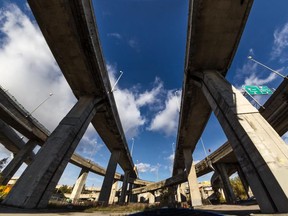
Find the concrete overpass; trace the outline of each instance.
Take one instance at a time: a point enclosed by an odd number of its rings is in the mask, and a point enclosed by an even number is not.
[[[287,104],[288,98],[288,79],[284,79],[276,90],[266,102],[259,110],[261,114],[280,136],[283,136],[288,130],[288,102]],[[209,161],[213,164],[218,163],[237,163],[237,159],[228,140],[220,147],[212,153],[206,158],[200,161],[196,166],[197,176],[199,177],[213,171],[207,162]]]
[[[185,169],[183,150],[185,148],[190,148],[193,152],[200,137],[209,119],[211,112],[210,106],[199,85],[200,78],[204,70],[211,70],[215,69],[225,76],[231,64],[247,20],[253,1],[242,1],[242,4],[237,1],[216,1],[210,0],[208,1],[190,1],[189,9],[188,24],[186,47],[186,53],[185,68],[182,98],[176,148],[173,170],[173,175],[175,175],[180,171]]]
[[[253,0],[232,1],[224,0],[219,1],[207,0],[190,1],[189,10],[184,79],[179,123],[175,156],[173,168],[173,176],[186,170],[188,183],[193,207],[202,204],[198,187],[195,167],[192,163],[192,154],[210,116],[212,109],[231,144],[232,148],[257,200],[262,211],[266,213],[279,212],[288,212],[288,189],[286,185],[284,176],[288,174],[288,151],[283,140],[252,105],[247,101],[241,93],[224,78],[234,57],[252,5]]]
[[[284,135],[288,130],[288,102],[288,79],[284,79],[276,90],[266,102],[263,106],[266,109],[260,108],[259,112],[262,113],[261,114],[271,125],[280,136]],[[200,177],[210,172],[214,171],[209,164],[213,165],[218,163],[237,164],[239,163],[228,140],[221,146],[216,150],[195,165],[197,177]],[[183,183],[187,181],[187,177],[184,171],[170,178],[141,187],[133,189],[133,194],[138,194],[158,190],[166,187],[173,186]],[[230,173],[235,173],[236,169],[230,171]]]
[[[50,133],[48,129],[44,126],[36,119],[18,102],[16,98],[0,87],[0,113],[2,120],[0,120],[0,126],[1,130],[0,137],[0,142],[10,151],[16,155],[24,147],[25,143],[12,129],[6,125],[9,124],[26,137],[30,140],[37,140],[37,144],[41,146],[43,145],[51,133]],[[74,153],[69,162],[81,168],[85,168],[90,172],[103,176],[106,174],[106,169],[94,163],[90,160],[85,159],[79,155]],[[147,185],[153,182],[145,181],[140,179],[130,178],[129,182],[133,183],[137,185]],[[123,180],[124,176],[116,172],[114,178],[116,180]],[[35,155],[32,151],[28,163],[31,163],[32,159],[34,159]],[[6,130],[8,133],[3,134]]]
[[[58,126],[48,138],[45,144],[41,149],[32,163],[25,171],[4,201],[3,204],[28,208],[45,207],[61,175],[78,143],[83,135],[89,124],[91,122],[103,141],[111,152],[111,155],[99,199],[107,203],[108,202],[117,164],[124,170],[123,197],[121,197],[120,202],[125,201],[125,197],[126,189],[129,177],[136,178],[137,174],[134,169],[134,165],[128,149],[125,137],[119,117],[102,53],[97,31],[93,9],[91,1],[64,1],[50,0],[44,1],[30,0],[29,5],[50,48],[62,72],[78,101],[68,114],[63,119]],[[37,175],[30,179],[34,172],[38,174]],[[46,160],[40,159],[46,155]]]

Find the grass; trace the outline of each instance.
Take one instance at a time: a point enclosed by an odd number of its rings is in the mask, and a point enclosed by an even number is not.
[[[147,204],[135,203],[131,203],[127,205],[110,205],[106,207],[102,206],[94,207],[86,209],[84,212],[89,213],[96,212],[94,211],[109,212],[126,213],[136,212],[143,211],[150,209],[155,208],[155,206]]]

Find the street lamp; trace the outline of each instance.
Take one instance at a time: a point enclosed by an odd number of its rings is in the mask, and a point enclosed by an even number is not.
[[[256,63],[269,70],[281,77],[285,79],[288,79],[287,76],[282,75],[282,74],[275,70],[274,70],[271,68],[256,60],[251,56],[248,56],[248,59]]]
[[[48,97],[37,106],[33,111],[29,113],[30,114],[25,117],[28,117],[32,115],[32,113],[33,113],[43,104],[52,96],[53,96],[53,93],[50,93]]]
[[[134,144],[134,138],[132,138],[132,143],[131,152],[131,156],[132,158]]]
[[[114,91],[116,90],[113,88],[115,88],[117,84],[124,72],[122,71],[120,71],[120,74],[118,78],[113,86],[111,90],[111,93]]]

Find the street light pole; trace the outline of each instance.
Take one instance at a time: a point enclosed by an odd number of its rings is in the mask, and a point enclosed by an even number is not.
[[[131,156],[132,158],[134,144],[134,138],[132,138],[132,143],[131,152]]]
[[[271,68],[256,60],[251,56],[248,56],[248,59],[256,63],[269,70],[281,77],[285,79],[288,79],[287,76],[282,75],[282,74],[275,70],[274,70]]]
[[[31,113],[33,113],[43,104],[52,96],[53,96],[53,93],[50,93],[48,97],[37,106],[33,111],[29,113],[30,114],[25,117],[27,117],[31,115],[33,114]]]

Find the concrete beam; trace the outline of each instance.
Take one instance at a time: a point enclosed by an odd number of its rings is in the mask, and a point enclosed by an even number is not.
[[[250,10],[252,6],[253,0],[238,1],[216,0],[191,0],[189,6],[188,26],[186,48],[185,70],[180,113],[176,150],[173,168],[173,175],[176,175],[178,169],[184,170],[185,166],[184,164],[183,149],[189,147],[194,151],[196,145],[210,117],[211,109],[199,86],[199,77],[205,69],[217,69],[223,75],[225,75],[232,61],[246,23]]]
[[[177,175],[161,181],[154,183],[149,184],[149,185],[137,188],[132,189],[132,194],[137,194],[154,191],[163,188],[168,187],[182,183],[186,181],[187,181],[187,176],[185,172],[181,172],[183,173],[177,174]]]
[[[24,145],[25,143],[21,139],[9,126],[13,126],[19,131],[26,137],[37,140],[39,145],[42,146],[45,142],[50,134],[49,130],[44,127],[39,121],[29,114],[29,113],[22,105],[17,102],[16,98],[0,87],[0,109],[1,119],[3,116],[3,122],[0,118],[0,141],[7,149],[15,154],[17,154]],[[85,167],[91,172],[104,176],[107,170],[94,163],[90,160],[85,159],[77,154],[73,154],[70,161],[73,164],[82,168]],[[146,185],[152,183],[152,182],[134,178],[129,178],[129,181],[137,185]],[[25,162],[29,164],[36,155],[32,152],[28,159]],[[115,173],[115,179],[123,180],[124,176],[118,173]],[[25,117],[29,115],[29,118]]]
[[[101,102],[101,100],[98,100],[92,97],[82,97],[60,123],[47,140],[44,146],[39,151],[34,161],[27,168],[12,189],[3,202],[3,204],[19,207],[28,208],[42,208],[47,206],[48,201],[54,190],[67,164],[79,142],[82,137]]]
[[[113,184],[115,172],[116,170],[118,161],[121,155],[121,152],[117,150],[114,150],[111,155],[110,158],[106,172],[106,173],[101,189],[98,201],[106,205],[108,204],[111,193],[111,189]]]
[[[134,166],[127,144],[124,133],[118,113],[114,97],[111,91],[111,86],[103,57],[93,8],[91,0],[83,1],[79,0],[71,1],[45,0],[47,1],[29,0],[28,2],[38,24],[63,74],[77,99],[83,95],[93,95],[97,97],[106,97],[102,110],[95,115],[92,121],[94,127],[103,141],[111,152],[115,149],[121,150],[121,157],[119,160],[119,164],[123,170],[129,170],[132,178],[137,178],[137,174],[134,170]]]
[[[275,131],[251,104],[246,99],[246,98],[216,71],[207,71],[204,73],[202,89],[213,110],[230,142],[240,165],[245,174],[248,181],[262,211],[266,213],[279,212],[288,212],[288,189],[285,178],[288,174],[288,150],[286,145],[279,135]]]
[[[228,175],[227,172],[225,164],[221,163],[217,163],[216,165],[215,163],[215,167],[219,176],[220,176],[222,183],[225,196],[226,202],[229,204],[235,204],[236,202],[236,197],[233,191],[233,189]]]
[[[28,141],[22,148],[14,157],[5,168],[1,173],[0,180],[0,185],[6,185],[18,170],[27,157],[29,156],[35,147],[37,143],[34,141]]]
[[[191,201],[191,206],[201,206],[202,204],[201,195],[199,190],[197,178],[196,173],[195,166],[193,163],[192,154],[192,150],[189,148],[184,148],[183,151],[184,156],[185,160],[185,165],[187,177],[189,188],[190,197]]]
[[[288,94],[288,80],[284,79],[277,89],[265,103],[264,105],[265,109],[261,107],[259,110],[259,112],[267,121],[281,137],[283,135],[288,131],[288,115],[285,114],[288,113],[288,103],[285,102],[288,100],[287,96]],[[227,141],[220,147],[212,153],[206,158],[205,158],[196,164],[196,168],[197,176],[200,177],[214,170],[210,167],[208,162],[211,162],[213,164],[218,162],[229,163],[234,163],[238,162],[229,141]]]
[[[127,190],[129,175],[129,171],[125,171],[124,175],[124,179],[123,180],[121,194],[119,203],[122,204],[124,204],[126,202]]]
[[[70,198],[71,199],[73,203],[77,202],[80,197],[82,191],[84,187],[88,174],[89,173],[87,169],[83,168],[82,168],[77,180],[75,184],[72,192]]]

